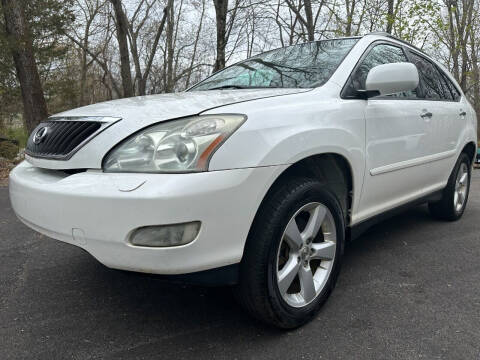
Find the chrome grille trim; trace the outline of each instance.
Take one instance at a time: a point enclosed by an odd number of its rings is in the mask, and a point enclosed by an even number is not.
[[[51,117],[37,126],[29,137],[25,151],[30,157],[57,160],[68,160],[87,143],[103,131],[121,119],[117,117],[92,117],[71,116],[67,117]],[[40,139],[40,141],[36,142],[35,136],[38,131],[46,127],[52,130],[46,134],[44,141]]]

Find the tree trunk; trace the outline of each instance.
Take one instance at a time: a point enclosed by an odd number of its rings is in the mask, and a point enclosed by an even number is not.
[[[202,10],[200,18],[199,26],[196,35],[193,50],[192,58],[189,66],[189,70],[187,76],[186,83],[185,87],[188,89],[190,85],[191,76],[193,67],[194,66],[194,62],[196,59],[197,50],[202,28],[205,10],[205,0],[202,0]]]
[[[86,83],[87,75],[87,54],[85,50],[80,49],[81,53],[81,66],[80,73],[81,71],[80,78],[80,91],[78,104],[81,106],[86,105],[85,96]]]
[[[223,69],[225,66],[225,59],[226,37],[226,26],[228,6],[228,0],[212,0],[214,1],[216,16],[217,43],[217,49],[216,60],[214,66],[213,72]]]
[[[174,32],[175,18],[173,2],[172,1],[172,6],[171,11],[168,11],[167,16],[166,41],[167,64],[166,65],[166,86],[165,91],[168,93],[173,92],[174,88],[174,80],[173,82],[174,76],[173,64],[174,56]]]
[[[386,32],[390,34],[392,33],[394,20],[394,0],[388,0],[387,20],[387,23]]]
[[[128,32],[128,23],[122,5],[121,0],[110,0],[113,6],[115,14],[116,24],[117,40],[119,45],[120,59],[120,68],[122,81],[123,91],[123,97],[132,97],[134,93],[131,74],[129,53],[127,36]]]
[[[155,55],[157,51],[159,41],[165,25],[168,14],[173,11],[174,0],[169,0],[166,7],[164,8],[163,15],[155,36],[150,55],[148,59],[146,67],[139,84],[139,95],[146,95],[147,80],[150,73]]]
[[[347,16],[345,28],[345,33],[344,35],[348,37],[352,35],[352,31],[353,19],[355,13],[356,1],[357,0],[352,0],[351,4],[350,1],[346,0],[345,4],[346,8],[346,14]]]
[[[85,99],[86,92],[87,70],[88,72],[87,52],[83,49],[87,49],[89,45],[89,37],[91,22],[90,18],[86,23],[85,32],[84,30],[83,48],[80,49],[81,53],[81,63],[80,86],[80,93],[79,106],[83,106],[87,104],[87,102]]]
[[[315,27],[313,19],[313,14],[311,0],[304,0],[305,11],[308,37],[308,41],[314,41],[315,39]]]
[[[30,132],[42,121],[46,119],[48,115],[47,107],[34,55],[32,41],[29,26],[26,20],[25,15],[24,0],[1,0],[5,20],[6,34],[15,65],[17,77],[20,83],[24,110],[24,122],[27,129]]]

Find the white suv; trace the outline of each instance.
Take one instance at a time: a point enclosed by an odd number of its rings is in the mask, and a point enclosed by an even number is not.
[[[378,216],[406,204],[427,202],[434,217],[454,221],[462,216],[467,202],[472,162],[476,153],[476,115],[456,82],[443,67],[414,47],[386,34],[371,34],[363,37],[317,41],[270,51],[228,67],[182,93],[129,98],[92,105],[58,114],[46,120],[31,134],[26,151],[26,161],[17,166],[10,175],[10,197],[15,212],[24,223],[47,236],[82,247],[109,268],[168,275],[194,281],[234,284],[241,303],[257,318],[283,328],[297,327],[310,319],[329,296],[338,276],[345,241]]]

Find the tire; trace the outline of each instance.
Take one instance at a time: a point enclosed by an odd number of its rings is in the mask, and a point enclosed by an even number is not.
[[[345,222],[340,202],[329,188],[318,181],[307,178],[287,180],[275,187],[264,200],[257,214],[249,234],[240,268],[240,279],[235,291],[238,300],[249,313],[264,323],[285,329],[295,328],[308,322],[319,310],[329,296],[335,285],[340,269],[345,237]],[[288,286],[289,280],[298,267],[298,273]],[[321,227],[316,236],[310,236],[321,223]],[[300,237],[295,237],[296,231],[291,229],[299,229]],[[324,213],[324,219],[315,223],[314,219],[321,219]],[[311,273],[316,282],[311,282]]]
[[[434,202],[430,202],[428,205],[430,212],[435,218],[448,221],[455,221],[461,218],[465,210],[468,198],[470,188],[471,172],[471,161],[467,154],[462,153],[459,158],[450,176],[446,187],[443,191],[443,194],[441,200]]]

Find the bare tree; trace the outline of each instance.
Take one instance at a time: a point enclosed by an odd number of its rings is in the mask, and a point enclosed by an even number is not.
[[[227,42],[227,35],[226,28],[227,22],[228,0],[214,0],[215,11],[216,15],[216,19],[217,47],[216,46],[217,51],[216,58],[213,70],[214,72],[224,68],[225,66],[225,50]]]
[[[158,47],[169,14],[173,12],[174,2],[173,0],[168,0],[166,5],[163,10],[161,19],[157,27],[151,48],[149,54],[145,57],[146,63],[144,70],[142,72],[141,61],[142,55],[138,45],[139,36],[144,27],[151,15],[151,11],[156,1],[149,2],[145,0],[140,1],[131,18],[127,19],[128,23],[128,37],[131,53],[135,68],[135,87],[138,95],[146,95],[146,90],[147,82]],[[145,8],[142,18],[139,18],[143,5]]]
[[[2,7],[5,19],[6,33],[8,40],[10,50],[15,64],[16,72],[21,88],[23,102],[24,120],[27,130],[30,132],[43,120],[48,116],[47,107],[34,55],[32,41],[29,26],[26,20],[25,13],[24,0],[2,0]]]
[[[295,43],[295,39],[300,37],[296,29],[298,25],[298,17],[285,2],[285,0],[278,0],[274,7],[272,5],[270,10],[274,13],[273,17],[278,29],[279,33],[279,39],[281,46],[292,45]]]
[[[305,41],[338,36],[353,36],[373,31],[384,30],[411,41],[439,59],[449,68],[475,106],[480,111],[480,75],[479,70],[480,48],[479,0],[229,0],[92,0],[70,0],[74,2],[75,21],[69,26],[62,27],[64,37],[41,36],[37,29],[37,21],[30,23],[39,76],[39,81],[52,96],[48,98],[50,108],[59,109],[120,97],[182,90],[214,71],[218,71],[230,63],[276,47],[291,45]],[[36,51],[46,43],[51,44],[51,52],[74,45],[65,57],[44,61],[44,56]],[[0,76],[4,72],[16,73],[14,65],[0,63]],[[37,93],[33,85],[21,88],[31,100]],[[14,4],[17,8],[27,1],[0,0],[4,4]],[[71,91],[62,87],[73,80],[77,80]],[[31,5],[25,9],[29,22]],[[16,36],[10,36],[11,45],[17,40]],[[216,32],[216,42],[210,38]],[[72,75],[72,69],[79,70]]]
[[[83,1],[77,0],[75,4],[78,8],[83,20],[79,33],[74,26],[70,31],[72,34],[67,34],[67,37],[74,36],[82,44],[79,47],[81,61],[80,62],[80,78],[79,105],[84,105],[91,102],[86,100],[87,95],[86,88],[88,69],[96,59],[98,55],[89,59],[88,51],[90,44],[90,38],[95,19],[99,14],[105,4],[105,0],[85,0]]]
[[[345,32],[345,36],[351,36],[352,34],[352,27],[354,15],[356,8],[356,4],[357,4],[356,0],[345,0],[346,19]]]
[[[294,3],[294,0],[285,0],[290,9],[295,13],[297,19],[299,20],[300,24],[306,28],[307,36],[308,41],[312,41],[315,40],[315,22],[313,17],[313,13],[312,4],[311,0],[302,0],[298,2],[298,4]],[[323,0],[319,7],[317,14],[319,14],[323,4]],[[304,15],[301,13],[303,8]]]
[[[392,33],[393,24],[395,20],[394,17],[394,0],[387,0],[388,10],[387,9],[386,32],[388,33]]]
[[[187,74],[186,83],[185,87],[188,88],[190,85],[190,81],[193,69],[194,63],[196,59],[197,51],[203,24],[204,16],[206,7],[205,0],[201,0],[202,6],[202,7],[199,24],[196,34],[193,48],[193,52],[190,63],[188,72]]]
[[[175,15],[172,10],[167,16],[166,44],[166,61],[165,72],[166,76],[165,81],[165,92],[172,92],[174,87],[174,83],[173,79],[174,77],[173,70],[174,50],[175,36],[174,32],[175,26]],[[173,6],[173,0],[169,0],[172,1]]]
[[[128,21],[123,8],[121,0],[110,0],[113,6],[115,17],[117,41],[118,41],[120,58],[120,69],[122,81],[123,93],[123,97],[130,97],[134,95],[134,91],[130,67],[130,63],[128,43]]]

